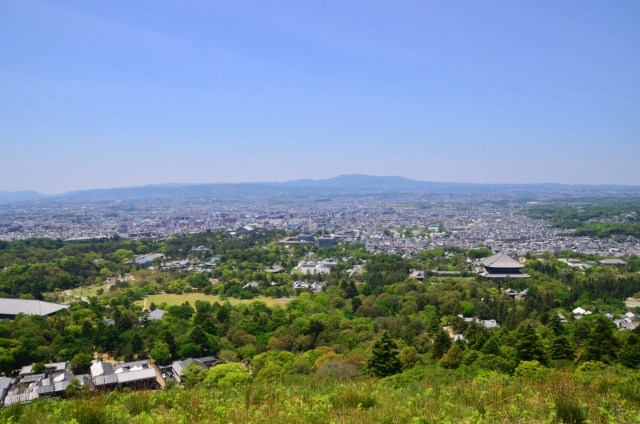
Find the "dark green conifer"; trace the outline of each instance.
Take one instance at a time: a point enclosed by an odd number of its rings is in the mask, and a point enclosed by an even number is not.
[[[356,296],[358,296],[358,291],[356,286],[354,282],[352,281],[350,281],[348,285],[346,290],[345,290],[347,294],[347,298],[353,298]]]
[[[351,304],[353,313],[354,313],[362,306],[362,302],[360,298],[359,297],[355,297],[351,299]]]
[[[620,350],[619,355],[619,359],[622,364],[627,367],[635,369],[640,366],[640,337],[634,333],[630,333],[626,341]]]
[[[369,374],[374,375],[380,378],[396,374],[402,372],[402,365],[398,357],[397,345],[386,330],[380,338],[374,343],[371,355],[369,358],[365,367],[365,372]]]
[[[480,333],[476,336],[476,340],[475,342],[471,347],[472,351],[473,350],[481,351],[487,341],[487,337],[482,333]]]
[[[168,345],[170,353],[173,358],[177,358],[178,349],[177,344],[173,336],[169,331],[165,331],[162,337],[162,340]]]
[[[433,347],[433,358],[437,360],[441,358],[452,346],[452,342],[450,337],[448,333],[441,328],[440,331],[435,335]]]
[[[218,311],[216,316],[217,320],[221,323],[223,323],[229,318],[230,314],[228,310],[225,306],[222,306]]]
[[[442,330],[440,317],[436,310],[434,312],[428,315],[426,326],[426,330],[431,336],[435,336],[438,332]]]
[[[547,325],[553,331],[556,336],[558,336],[564,333],[564,326],[563,326],[560,318],[557,313],[553,312],[550,315]]]
[[[214,336],[218,336],[220,335],[220,331],[216,325],[215,325],[211,319],[208,318],[204,320],[204,321],[201,325],[202,329],[208,334]]]
[[[144,347],[144,343],[142,338],[139,334],[135,333],[131,340],[131,348],[134,353],[139,353],[143,351]]]
[[[189,336],[189,341],[190,341],[204,348],[207,348],[209,344],[209,340],[206,335],[201,326],[196,325],[191,332]]]
[[[518,328],[517,333],[516,351],[518,360],[523,361],[529,361],[536,360],[545,365],[548,363],[547,359],[541,339],[536,330],[528,323],[524,323]]]
[[[613,323],[604,317],[600,316],[595,319],[595,324],[590,333],[584,350],[579,359],[579,362],[586,361],[600,361],[606,363],[611,363],[617,356],[617,351],[619,347],[618,342],[613,333]]]
[[[491,354],[499,356],[501,355],[500,346],[499,342],[494,338],[496,337],[491,337],[484,345],[481,349],[482,354]]]
[[[551,358],[555,360],[573,360],[575,355],[573,347],[571,343],[567,337],[563,335],[560,335],[553,340],[551,348]]]

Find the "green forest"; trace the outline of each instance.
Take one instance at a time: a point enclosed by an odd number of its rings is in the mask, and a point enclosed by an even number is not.
[[[341,244],[325,249],[310,244],[288,247],[276,242],[287,234],[280,231],[257,230],[235,238],[223,232],[188,235],[162,241],[111,239],[74,242],[40,239],[0,243],[0,296],[55,301],[72,300],[71,307],[48,317],[20,315],[14,320],[0,320],[0,372],[8,376],[24,365],[69,360],[75,373],[85,372],[95,356],[126,361],[150,357],[159,366],[184,358],[214,355],[225,362],[206,371],[189,367],[180,386],[172,382],[161,390],[92,394],[82,390],[68,391],[68,399],[52,399],[8,407],[0,412],[0,422],[112,423],[217,422],[256,423],[349,423],[544,422],[585,423],[640,422],[640,328],[619,331],[614,321],[630,313],[640,315],[640,308],[628,307],[623,299],[640,296],[640,258],[628,257],[626,267],[598,267],[596,258],[569,252],[526,258],[524,271],[532,278],[504,282],[504,286],[475,276],[472,262],[493,253],[488,249],[462,250],[457,248],[422,250],[411,258],[383,254],[371,255],[359,244]],[[161,269],[159,260],[141,265],[131,260],[146,253],[164,253],[167,260],[216,261],[216,268],[205,272]],[[330,258],[338,262],[327,275],[303,275],[293,270],[300,260]],[[200,294],[194,302],[145,304],[147,297],[161,293],[177,296]],[[292,288],[294,280],[327,282],[320,294]],[[69,297],[68,291],[98,285],[102,288],[85,300]],[[577,257],[595,264],[587,270],[573,268],[558,258]],[[433,269],[459,271],[467,277],[444,278],[427,272]],[[148,311],[158,309],[168,311],[159,321],[148,321]],[[416,268],[428,275],[422,283],[407,277]],[[504,292],[506,288],[527,292],[523,299],[515,299]],[[274,263],[283,266],[281,274],[264,271]],[[571,313],[578,306],[590,313],[576,317]],[[258,282],[257,287],[244,288],[248,282]],[[211,250],[194,252],[199,245]],[[362,273],[347,272],[361,266]],[[264,301],[283,299],[278,305]]]
[[[571,203],[543,205],[538,205],[530,207],[527,213],[528,217],[539,219],[548,219],[554,227],[570,230],[575,230],[571,234],[575,236],[585,236],[601,238],[607,238],[613,236],[631,236],[640,237],[640,223],[637,218],[640,211],[640,199],[632,197],[628,198],[613,198],[579,199]]]

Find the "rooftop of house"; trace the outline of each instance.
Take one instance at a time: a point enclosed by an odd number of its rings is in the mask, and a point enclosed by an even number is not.
[[[68,364],[67,362],[59,362],[57,363],[50,363],[44,364],[46,369],[49,371],[64,371],[66,368]],[[32,373],[32,369],[34,364],[31,365],[23,366],[20,372],[20,375],[25,375],[30,374]]]
[[[17,315],[21,313],[29,315],[37,315],[44,316],[52,314],[60,310],[69,308],[71,306],[29,299],[0,298],[0,315]]]
[[[155,309],[149,313],[148,318],[149,320],[153,321],[162,319],[163,315],[167,312],[161,309]]]

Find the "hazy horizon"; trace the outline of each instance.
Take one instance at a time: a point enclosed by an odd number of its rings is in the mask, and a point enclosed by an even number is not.
[[[640,24],[640,2],[511,2],[401,3],[332,1],[251,3],[247,2],[63,2],[29,0],[0,3],[0,191],[34,190],[46,194],[98,188],[129,187],[178,181],[190,183],[281,181],[329,178],[346,174],[397,175],[420,181],[475,183],[535,183],[640,185]]]
[[[305,178],[292,180],[276,181],[241,181],[237,182],[221,181],[191,183],[185,182],[162,182],[137,185],[102,187],[93,187],[85,189],[64,191],[60,192],[40,192],[30,189],[24,190],[10,191],[0,190],[0,192],[9,193],[17,193],[22,192],[35,191],[42,195],[51,196],[72,193],[78,191],[128,189],[146,187],[160,187],[181,186],[204,185],[243,184],[284,184],[292,182],[305,181],[322,181],[331,180],[343,177],[356,177],[391,178],[403,178],[415,182],[441,184],[480,185],[478,186],[489,185],[532,185],[530,186],[543,185],[576,186],[577,187],[583,186],[590,187],[603,187],[618,186],[622,188],[638,188],[640,185],[616,184],[570,184],[558,183],[550,181],[543,181],[531,183],[515,184],[517,183],[503,183],[499,182],[493,183],[478,183],[463,181],[430,181],[410,179],[399,175],[379,175],[357,174],[344,174],[333,177],[313,179]]]

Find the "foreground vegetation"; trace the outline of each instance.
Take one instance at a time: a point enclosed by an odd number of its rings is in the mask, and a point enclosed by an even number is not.
[[[640,382],[637,373],[627,374],[615,369],[595,372],[584,371],[573,374],[561,371],[550,371],[549,375],[507,376],[491,372],[451,371],[436,367],[417,367],[410,371],[382,380],[360,379],[353,381],[338,381],[332,378],[319,379],[306,377],[270,379],[237,385],[230,390],[211,386],[211,382],[205,381],[185,390],[175,388],[154,392],[111,393],[99,396],[80,397],[72,400],[50,400],[6,408],[0,416],[0,422],[9,423],[177,423],[460,423],[634,423],[640,422]]]
[[[528,212],[528,216],[535,218],[542,218],[549,219],[554,227],[565,229],[574,230],[571,234],[578,236],[585,236],[603,238],[614,236],[631,236],[640,237],[640,224],[637,217],[640,212],[640,198],[629,197],[631,198],[615,198],[611,199],[601,198],[574,199],[573,203],[565,204],[555,204],[531,207]]]
[[[630,310],[621,299],[640,295],[639,258],[630,257],[625,268],[598,267],[597,258],[564,251],[557,256],[578,257],[594,264],[589,270],[574,269],[554,255],[531,256],[524,262],[530,279],[505,282],[505,287],[527,291],[523,300],[510,297],[497,283],[474,277],[454,278],[427,277],[423,283],[408,278],[412,269],[471,271],[472,261],[493,253],[488,249],[461,250],[456,248],[424,250],[412,257],[368,254],[360,244],[340,245],[327,249],[307,245],[290,248],[277,244],[278,232],[260,231],[237,240],[222,232],[182,237],[161,242],[111,239],[80,243],[37,240],[0,244],[0,296],[55,299],[60,292],[112,281],[111,286],[94,287],[96,293],[51,317],[24,316],[0,322],[0,373],[13,376],[22,365],[70,360],[74,373],[85,373],[96,354],[129,361],[149,357],[159,364],[192,357],[215,355],[227,363],[202,373],[191,366],[184,375],[183,388],[171,383],[161,392],[113,393],[92,396],[74,387],[66,400],[46,400],[8,408],[1,413],[3,422],[61,422],[94,423],[125,422],[466,422],[639,422],[640,390],[640,328],[619,331],[614,322]],[[191,248],[206,245],[219,259],[217,268],[208,272],[160,271],[155,263],[138,266],[130,261],[135,255],[160,250],[172,259],[207,260]],[[298,261],[308,258],[334,258],[337,264],[325,275],[301,275],[293,270]],[[299,279],[328,283],[321,294],[293,289],[292,281]],[[166,309],[163,319],[151,322],[141,305],[146,297],[148,309]],[[284,267],[282,274],[269,274],[263,270],[276,262]],[[591,313],[575,320],[571,312],[578,306]],[[498,326],[486,328],[484,320],[495,320]],[[244,288],[250,280],[259,283],[253,289]],[[348,273],[359,266],[362,272]]]

